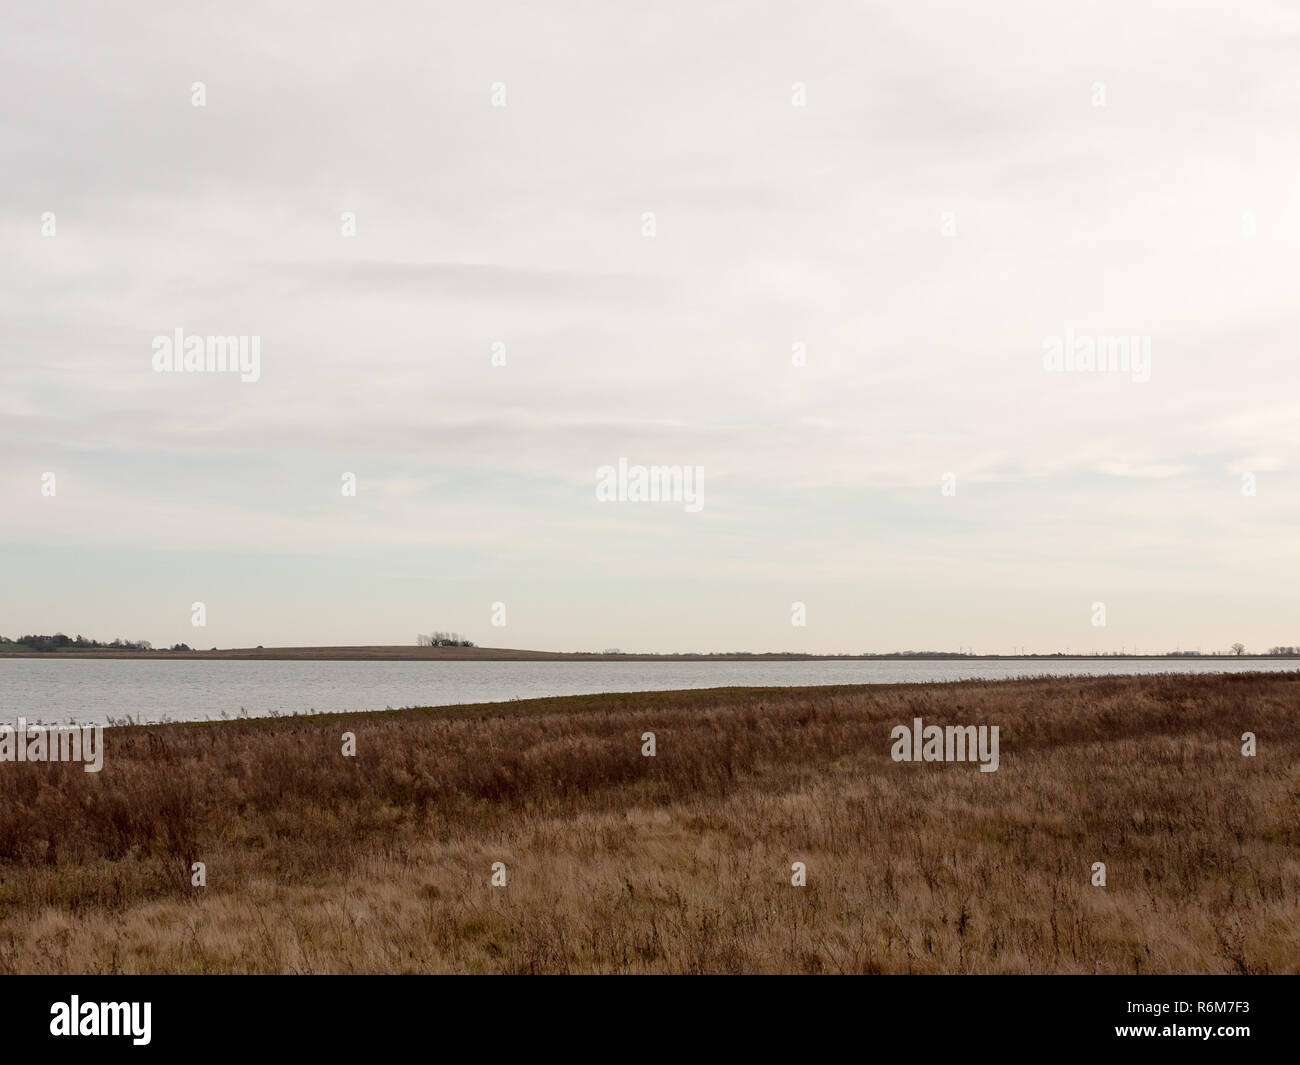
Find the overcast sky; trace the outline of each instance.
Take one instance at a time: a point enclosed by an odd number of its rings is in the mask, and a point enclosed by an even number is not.
[[[577,650],[1219,649],[1300,643],[1300,372],[1297,368],[1300,131],[1300,10],[1285,3],[1004,3],[699,3],[156,4],[148,16],[90,4],[7,5],[0,29],[0,634],[53,631],[201,645],[413,643],[417,632],[457,629],[482,645]],[[174,332],[261,337],[261,376],[154,372],[152,340]],[[596,500],[596,467],[629,463],[704,467],[704,507]],[[1064,333],[1148,337],[1151,374],[1046,371],[1047,339]],[[207,627],[191,627],[192,603],[205,603]],[[791,625],[793,602],[806,604],[807,627]]]

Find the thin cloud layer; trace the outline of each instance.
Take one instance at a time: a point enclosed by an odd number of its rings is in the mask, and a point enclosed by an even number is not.
[[[923,647],[1037,650],[1300,644],[1292,617],[1300,388],[1291,341],[1300,323],[1292,278],[1300,231],[1294,188],[1300,18],[1288,5],[1005,5],[995,14],[949,5],[678,5],[479,5],[448,12],[410,3],[363,14],[344,4],[268,13],[253,5],[174,9],[144,23],[59,3],[0,17],[0,236],[7,253],[0,262],[0,552],[18,576],[0,608],[0,631],[55,628],[187,642],[189,602],[208,596],[214,644],[410,642],[415,631],[455,628],[486,644],[559,648],[878,650]],[[618,462],[705,467],[705,509],[599,504],[595,468]],[[261,337],[260,380],[152,370],[151,340],[179,328],[196,335]],[[1151,374],[1043,369],[1049,338],[1068,335],[1148,342]],[[492,601],[520,602],[507,631],[487,627]],[[788,624],[793,600],[809,602],[808,628]],[[1089,625],[1092,602],[1108,602],[1108,628]]]

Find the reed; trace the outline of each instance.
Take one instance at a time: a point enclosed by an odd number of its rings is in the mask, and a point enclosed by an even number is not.
[[[1258,973],[1300,970],[1300,673],[1057,679],[959,684],[710,690],[547,699],[485,706],[107,729],[103,772],[63,764],[0,764],[0,972],[879,972]],[[965,763],[892,761],[890,729],[918,718],[938,725],[999,725],[1002,752],[996,773]],[[791,886],[792,862],[806,863],[807,887]],[[1257,735],[1258,755],[1242,757],[1241,735]],[[1107,886],[1092,886],[1093,862],[1106,863]],[[192,863],[205,863],[207,886],[192,885]],[[506,886],[491,885],[493,862],[505,863]],[[356,757],[342,755],[344,732],[355,733]],[[646,731],[655,732],[656,756],[641,754]]]

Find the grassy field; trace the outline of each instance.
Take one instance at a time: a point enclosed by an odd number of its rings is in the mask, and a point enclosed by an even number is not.
[[[551,699],[502,705],[107,730],[104,771],[93,775],[74,765],[0,763],[0,972],[869,972],[1255,973],[1300,971],[1300,673],[1226,676],[1066,679],[877,687],[731,689]],[[982,774],[973,763],[894,763],[889,730],[920,715],[927,724],[998,724],[1001,769]],[[791,886],[792,862],[806,863],[807,887]],[[1242,757],[1241,734],[1258,736],[1258,756]],[[207,886],[190,884],[194,861],[206,863]],[[1091,885],[1093,862],[1106,863],[1107,886]],[[356,757],[342,756],[343,732],[356,733]],[[657,756],[641,755],[645,731],[655,732]],[[493,862],[505,863],[506,886],[492,886]]]

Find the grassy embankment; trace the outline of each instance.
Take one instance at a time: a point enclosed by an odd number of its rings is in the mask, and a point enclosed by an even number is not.
[[[1300,972],[1300,674],[1235,676],[1061,679],[917,686],[718,690],[552,699],[492,706],[107,730],[105,769],[96,775],[68,765],[0,763],[0,972],[749,971],[870,972]],[[918,716],[930,724],[999,724],[1001,770],[985,774],[976,765],[891,762],[889,730]],[[207,887],[190,886],[191,862],[206,862]],[[793,861],[807,863],[808,886],[790,886]],[[1242,732],[1258,735],[1258,757],[1241,756]],[[656,732],[658,756],[641,756],[642,732]],[[1090,886],[1091,865],[1106,862],[1107,887]],[[357,757],[341,756],[343,732],[356,732]],[[491,887],[491,865],[506,863],[508,885]]]

